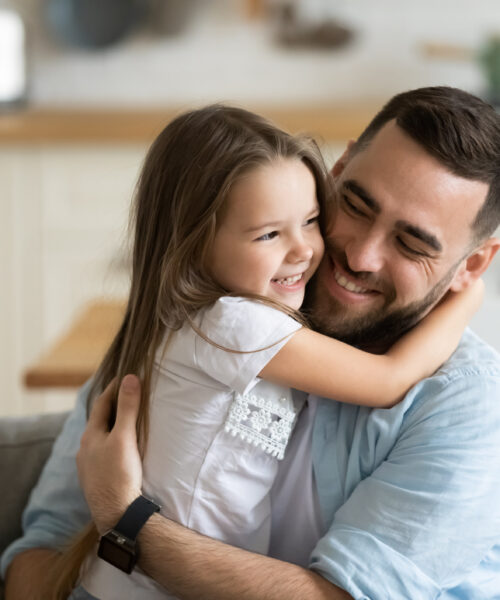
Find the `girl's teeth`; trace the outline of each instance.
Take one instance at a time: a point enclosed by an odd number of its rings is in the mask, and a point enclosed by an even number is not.
[[[342,275],[338,273],[334,274],[335,279],[340,286],[350,291],[358,293],[366,293],[367,290],[356,285],[349,281]]]
[[[294,284],[302,278],[302,274],[296,276],[280,279],[273,280],[277,283],[281,285],[285,285],[285,286]]]

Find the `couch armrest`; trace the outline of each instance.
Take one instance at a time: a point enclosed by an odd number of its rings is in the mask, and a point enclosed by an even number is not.
[[[22,513],[31,492],[51,451],[53,443],[69,413],[56,413],[24,417],[0,418],[0,476],[2,481],[0,531],[0,555],[11,542],[22,535],[21,521]]]

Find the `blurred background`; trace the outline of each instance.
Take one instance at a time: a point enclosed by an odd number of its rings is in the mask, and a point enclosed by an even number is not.
[[[128,282],[126,231],[129,203],[146,148],[165,123],[179,111],[213,101],[233,102],[265,114],[287,129],[312,133],[318,138],[330,163],[340,154],[346,141],[358,135],[373,114],[393,93],[424,85],[450,85],[462,88],[500,105],[500,1],[489,0],[291,0],[0,0],[0,382],[0,416],[57,410],[72,406],[78,386],[92,371],[120,319]],[[486,274],[488,294],[472,328],[500,350],[500,262]]]

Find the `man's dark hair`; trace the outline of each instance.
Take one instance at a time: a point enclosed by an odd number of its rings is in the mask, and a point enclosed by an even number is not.
[[[474,242],[482,241],[492,235],[500,223],[500,116],[490,105],[473,95],[459,89],[448,87],[428,87],[408,91],[397,95],[390,100],[374,118],[361,135],[352,149],[354,153],[365,148],[385,124],[393,120],[408,135],[451,172],[460,177],[489,184],[489,190],[484,203],[478,212],[472,227]]]

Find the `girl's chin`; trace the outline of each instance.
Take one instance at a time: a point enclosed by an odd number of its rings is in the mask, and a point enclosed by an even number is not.
[[[280,303],[285,305],[293,310],[299,310],[302,305],[304,298],[304,294],[303,289],[302,291],[290,292],[290,291],[279,293],[275,293],[267,297]]]

